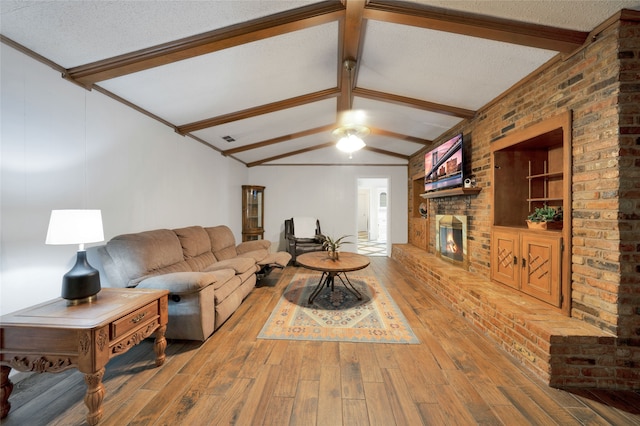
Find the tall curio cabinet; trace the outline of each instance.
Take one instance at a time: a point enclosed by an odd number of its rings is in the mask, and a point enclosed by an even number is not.
[[[242,241],[260,240],[264,238],[264,186],[246,185],[242,185]]]

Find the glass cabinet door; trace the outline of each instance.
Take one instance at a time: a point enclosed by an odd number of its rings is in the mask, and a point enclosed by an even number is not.
[[[243,241],[262,239],[264,231],[264,187],[260,186],[254,186],[246,185],[242,187],[243,193],[243,216],[242,220],[243,226],[242,232],[243,236]]]

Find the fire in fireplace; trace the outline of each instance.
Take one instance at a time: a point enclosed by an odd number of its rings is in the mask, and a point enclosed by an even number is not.
[[[436,215],[436,227],[437,231],[436,240],[436,253],[442,258],[464,267],[467,268],[467,243],[466,245],[467,220],[466,216],[454,215]]]

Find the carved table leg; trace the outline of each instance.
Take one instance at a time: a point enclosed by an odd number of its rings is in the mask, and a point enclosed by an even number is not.
[[[165,336],[166,326],[159,326],[155,333],[155,337],[154,350],[156,354],[156,366],[158,367],[164,364],[165,358],[165,351],[167,343]]]
[[[89,410],[86,420],[89,425],[96,425],[100,420],[102,416],[102,404],[105,393],[105,389],[102,383],[102,379],[105,372],[104,367],[95,373],[89,374],[84,374],[84,378],[87,385],[87,391],[84,400],[85,404]]]
[[[9,397],[12,392],[13,388],[13,384],[9,378],[9,376],[11,369],[10,367],[2,365],[0,368],[0,418],[4,418],[8,415],[11,405],[8,401]]]

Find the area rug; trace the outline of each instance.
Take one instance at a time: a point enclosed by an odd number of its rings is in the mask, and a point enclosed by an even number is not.
[[[295,274],[257,338],[266,339],[336,341],[357,342],[416,344],[420,343],[408,324],[406,319],[385,288],[377,281],[375,277],[349,274],[349,280],[362,296],[362,300],[358,300],[356,296],[345,288],[340,280],[336,277],[334,291],[329,288],[323,288],[312,304],[308,303],[309,294],[317,287],[321,274],[301,272]]]

